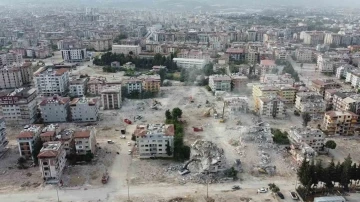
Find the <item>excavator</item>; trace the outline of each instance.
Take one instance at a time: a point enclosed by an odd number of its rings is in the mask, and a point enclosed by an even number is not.
[[[213,107],[212,107],[208,109],[204,112],[203,116],[206,117],[210,117],[211,111],[213,111],[214,118],[215,117],[217,117],[217,112],[215,108]]]
[[[228,104],[226,103],[228,102],[224,101],[223,106],[222,114],[219,121],[220,123],[224,123],[225,121],[224,113],[226,105]]]

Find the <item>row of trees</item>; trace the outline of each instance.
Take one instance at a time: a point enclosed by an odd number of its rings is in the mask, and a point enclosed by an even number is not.
[[[110,66],[112,62],[116,61],[121,63],[119,64],[124,64],[128,62],[132,62],[137,68],[146,69],[152,69],[153,66],[159,65],[166,66],[168,70],[173,71],[179,70],[178,69],[177,64],[172,60],[175,55],[176,54],[172,54],[168,57],[163,56],[160,54],[156,54],[153,59],[149,58],[148,59],[144,58],[141,58],[133,56],[131,52],[129,55],[119,54],[108,52],[100,56],[102,57],[97,57],[93,60],[93,64],[100,66]]]
[[[324,167],[321,161],[318,161],[315,165],[314,161],[309,162],[305,159],[302,163],[300,167],[297,172],[297,176],[302,186],[298,190],[299,194],[306,198],[308,196],[320,186],[327,191],[332,192],[336,184],[345,191],[349,191],[349,185],[354,184],[352,183],[358,184],[360,180],[360,165],[353,164],[350,154],[342,163],[338,162],[337,164],[332,160],[328,166]]]
[[[166,124],[174,124],[175,129],[174,142],[174,146],[173,151],[170,147],[170,145],[167,145],[166,151],[169,156],[173,154],[175,160],[179,161],[183,161],[189,159],[190,157],[190,147],[185,145],[184,144],[183,140],[184,136],[184,129],[183,124],[179,119],[181,118],[182,114],[182,110],[179,108],[175,108],[170,111],[171,110],[167,110],[165,113],[166,120]]]
[[[285,64],[285,66],[282,71],[283,75],[284,73],[288,73],[294,78],[296,82],[300,81],[298,74],[294,69],[290,62],[286,61]]]

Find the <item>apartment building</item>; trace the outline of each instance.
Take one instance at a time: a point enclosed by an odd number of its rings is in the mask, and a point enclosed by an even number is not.
[[[328,135],[343,135],[345,136],[350,135],[354,135],[355,129],[354,125],[357,123],[358,115],[352,112],[333,111],[329,111],[325,113],[322,127],[326,130]]]
[[[131,78],[125,81],[125,82],[127,89],[127,93],[130,94],[135,91],[136,92],[141,93],[142,91],[142,82],[144,82],[140,79],[135,78]]]
[[[308,127],[305,128],[293,127],[289,130],[288,134],[290,134],[288,136],[293,145],[294,145],[299,148],[303,148],[304,147],[309,146],[313,149],[318,152],[323,150],[324,149],[325,139],[325,135],[321,130]]]
[[[95,154],[97,150],[96,147],[96,130],[97,129],[93,128],[89,130],[77,131],[74,134],[74,138],[75,144],[76,154],[81,155],[85,155],[88,153],[90,153]]]
[[[0,120],[0,153],[1,153],[5,150],[5,146],[6,147],[8,143],[6,130],[5,119],[1,117]]]
[[[52,141],[50,142],[45,142],[38,155],[39,166],[42,177],[45,181],[57,182],[58,183],[61,179],[62,174],[66,164],[66,152],[62,143],[63,142],[57,141]]]
[[[75,98],[70,102],[71,120],[75,122],[88,122],[97,121],[99,118],[99,103],[97,99],[91,98],[87,98],[84,97],[80,98]]]
[[[213,92],[219,91],[223,91],[230,92],[231,90],[231,81],[232,83],[231,77],[230,77],[227,75],[212,75],[210,76],[209,77],[209,86]]]
[[[29,124],[33,123],[37,117],[37,107],[36,98],[37,94],[35,88],[21,88],[13,90],[6,90],[0,91],[0,107],[1,105],[0,112],[1,116],[6,120],[9,125]]]
[[[143,75],[137,78],[142,80],[142,86],[144,91],[151,92],[160,92],[161,80],[159,75]]]
[[[23,58],[21,54],[13,53],[9,52],[11,53],[0,53],[0,67],[3,66],[5,66],[12,65],[16,63],[18,64],[22,64],[23,62]]]
[[[334,45],[339,46],[341,43],[341,36],[343,35],[332,33],[326,33],[324,39],[324,44],[330,45]]]
[[[69,102],[70,104],[70,98],[68,97],[54,96],[53,97],[49,97],[43,98],[43,99],[39,105],[41,112],[41,118],[42,116],[44,122],[47,123],[66,122],[71,120],[71,116]]]
[[[354,66],[350,65],[346,64],[348,65],[343,65],[337,68],[336,71],[336,78],[339,79],[346,79],[347,75],[349,72],[354,70],[355,68]]]
[[[101,100],[102,106],[104,110],[111,109],[120,109],[122,100],[121,89],[121,85],[117,85],[117,86],[108,87],[104,88],[101,92]]]
[[[14,66],[10,67],[6,66],[1,68],[0,69],[0,88],[5,89],[22,87],[21,86],[24,84],[22,78],[21,74],[21,70],[18,67]]]
[[[316,80],[312,80],[312,85],[310,87],[311,90],[316,92],[323,96],[324,97],[326,88],[327,89],[335,89],[340,87],[340,86],[335,80],[331,79],[314,79]]]
[[[54,69],[54,68],[50,66],[46,66],[48,67],[41,68],[36,72],[34,74],[34,78],[35,86],[37,89],[39,94],[45,96],[52,96],[56,94],[61,95],[63,95],[67,92],[69,84],[69,72],[67,68]]]
[[[334,62],[329,59],[331,58],[327,58],[321,55],[319,55],[317,61],[317,66],[320,72],[325,73],[333,73],[334,71]]]
[[[276,97],[279,90],[279,88],[277,87],[268,85],[254,84],[253,87],[252,91],[253,99],[255,102],[255,110],[258,111],[260,106],[259,96],[260,97]]]
[[[141,52],[141,47],[136,45],[112,45],[112,53],[128,55],[129,54],[135,55],[139,55]]]
[[[61,50],[62,58],[65,62],[82,62],[86,60],[87,58],[87,53],[86,49],[68,48],[70,49],[65,49]]]
[[[87,90],[87,86],[88,78],[75,78],[77,79],[70,80],[69,85],[69,92],[71,96],[77,97],[81,97],[85,95],[86,95]]]
[[[137,147],[139,155],[139,158],[162,157],[171,157],[174,155],[168,155],[165,148],[169,147],[173,152],[174,144],[174,124],[148,124],[146,125],[137,125],[135,130],[133,134],[136,138]]]
[[[113,43],[111,39],[95,39],[91,41],[90,40],[91,47],[92,47],[97,51],[107,51],[112,48]]]
[[[347,72],[345,82],[350,83],[352,87],[357,88],[360,86],[360,70],[357,69]]]
[[[292,87],[292,85],[282,85],[278,87],[280,88],[279,89],[278,94],[284,100],[285,104],[294,104],[296,96],[297,91],[296,88]]]
[[[87,83],[87,89],[88,93],[90,93],[92,95],[100,95],[102,90],[106,85],[106,79],[104,78],[91,78]]]
[[[258,112],[260,116],[266,117],[281,118],[285,117],[286,113],[286,109],[285,102],[287,101],[280,97],[260,97],[258,98],[259,102],[259,107],[257,112]]]
[[[276,68],[277,65],[276,65],[274,60],[270,60],[266,59],[267,60],[262,60],[260,61],[261,75],[267,74],[271,73],[272,69]]]
[[[275,59],[284,61],[287,60],[288,56],[289,58],[289,53],[285,50],[287,49],[282,48],[281,49],[277,49],[274,51],[275,57]]]
[[[304,35],[302,36],[304,41],[303,42],[304,44],[311,45],[323,44],[324,42],[325,33],[320,31],[308,31],[301,33]]]
[[[245,88],[247,88],[247,83],[248,85],[249,80],[247,76],[235,75],[231,75],[230,78],[231,76],[231,81],[233,86],[233,90],[237,90],[239,91]]]
[[[248,64],[256,64],[260,61],[260,57],[258,52],[253,50],[249,50],[245,55],[245,59]]]
[[[308,62],[312,62],[312,59],[313,51],[308,49],[297,49],[295,52],[295,57],[297,62],[308,63]]]
[[[56,139],[56,132],[54,127],[54,130],[50,130],[42,133],[40,134],[40,138],[42,142],[46,142],[55,141]]]
[[[240,48],[229,48],[226,50],[226,54],[230,55],[229,56],[229,60],[232,61],[243,61],[241,62],[245,61],[245,53],[244,49]]]
[[[19,152],[20,156],[21,156],[27,159],[32,159],[32,154],[35,141],[38,139],[43,127],[42,125],[30,125],[30,126],[20,132],[17,136],[17,140]]]
[[[323,97],[317,93],[313,92],[300,92],[296,94],[295,107],[296,110],[301,113],[308,113],[311,115],[312,119],[317,119],[323,116],[323,114],[326,110],[326,103],[323,99]]]
[[[275,74],[264,74],[260,76],[260,83],[265,84],[271,85],[286,84],[292,85],[296,82],[295,81],[290,74],[286,73],[281,75]]]
[[[200,59],[182,58],[173,58],[173,60],[177,65],[179,67],[189,69],[194,68],[198,69],[202,69],[207,63],[207,60],[205,59]]]
[[[62,142],[65,152],[66,150],[66,155],[67,155],[71,154],[76,153],[75,146],[74,135],[75,131],[71,129],[63,129],[57,134],[56,138],[57,140]]]

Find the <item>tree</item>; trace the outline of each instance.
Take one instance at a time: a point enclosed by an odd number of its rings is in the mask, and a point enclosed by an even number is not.
[[[269,183],[271,184],[268,184],[270,190],[274,193],[276,193],[280,191],[280,188],[273,183]]]
[[[179,108],[174,108],[172,111],[172,118],[176,120],[179,118],[181,118],[182,114],[182,110]]]
[[[168,156],[171,156],[172,154],[172,149],[169,143],[169,140],[166,145],[166,152]]]
[[[34,161],[35,165],[38,165],[38,159],[37,157],[40,152],[41,148],[43,147],[43,143],[40,138],[37,138],[35,141],[33,148],[32,156]]]
[[[329,149],[335,149],[337,145],[335,142],[336,141],[330,140],[329,140],[325,143],[325,147]]]
[[[301,63],[300,66],[301,70],[303,67],[303,63]]]
[[[332,160],[328,166],[325,170],[324,177],[324,181],[325,185],[328,189],[332,189],[334,186],[333,182],[335,178],[334,178],[336,171],[336,169],[335,164],[333,158]]]
[[[94,154],[90,152],[92,151],[87,151],[87,152],[84,157],[84,160],[87,162],[92,162],[90,161],[94,158]]]
[[[27,160],[23,157],[22,156],[17,159],[17,164],[19,169],[23,169],[26,168],[24,164],[25,164]]]
[[[203,73],[206,75],[204,76],[209,76],[213,74],[214,74],[213,65],[212,63],[208,63],[210,64],[206,64],[203,68]]]
[[[345,158],[345,160],[342,164],[342,168],[341,177],[339,182],[343,187],[345,191],[348,191],[350,189],[348,188],[351,178],[350,178],[351,176],[352,160],[349,153],[348,158]]]
[[[311,117],[309,113],[306,112],[302,114],[303,124],[304,127],[307,127],[308,123],[311,121]]]
[[[170,110],[166,110],[165,114],[166,120],[171,120],[172,118],[172,116]]]

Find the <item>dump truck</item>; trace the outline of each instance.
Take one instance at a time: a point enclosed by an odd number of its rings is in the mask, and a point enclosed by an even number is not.
[[[109,178],[108,172],[105,172],[102,177],[101,181],[104,185],[105,184],[108,182]]]

